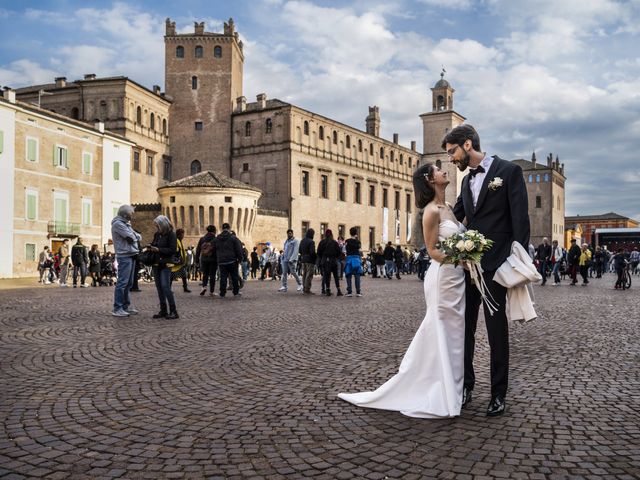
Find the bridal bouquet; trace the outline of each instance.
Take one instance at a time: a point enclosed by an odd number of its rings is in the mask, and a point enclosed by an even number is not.
[[[491,295],[482,275],[482,269],[480,265],[481,259],[484,253],[492,247],[493,241],[488,239],[476,230],[467,230],[466,232],[453,234],[449,237],[440,243],[439,248],[445,253],[445,263],[453,263],[456,267],[462,262],[467,262],[472,281],[476,286],[480,292],[482,299],[491,315],[497,310],[498,305]]]
[[[445,254],[447,263],[453,263],[456,267],[463,261],[479,264],[483,254],[491,248],[493,244],[492,240],[486,239],[484,235],[475,230],[469,230],[462,233],[457,233],[452,235],[440,243],[440,248]]]

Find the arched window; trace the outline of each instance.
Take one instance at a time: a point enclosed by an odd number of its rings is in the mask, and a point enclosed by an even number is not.
[[[546,173],[544,175],[544,182],[549,182],[549,175],[550,174]]]
[[[201,46],[196,46],[195,49],[195,58],[202,58],[203,56],[203,47]]]
[[[349,134],[348,136],[347,134],[345,142],[346,144],[346,148],[351,148],[351,142]]]
[[[270,133],[272,132],[272,128],[273,126],[271,118],[267,118],[265,122],[265,129],[266,133]],[[247,123],[249,123],[248,121]]]
[[[182,46],[177,46],[176,49],[176,57],[179,58],[184,58],[184,47]]]
[[[155,130],[155,117],[154,113],[151,113],[150,116],[150,122],[149,126],[151,130]]]
[[[162,121],[162,131],[164,135],[167,135],[167,121],[168,120],[164,119]]]
[[[363,151],[363,147],[362,140],[360,139],[358,139],[358,151],[361,152]]]
[[[337,144],[338,138],[337,130],[336,132],[334,129],[333,134],[333,143],[336,144]]]
[[[380,159],[383,160],[384,160],[385,153],[384,151],[384,147],[381,147],[380,150]]]
[[[251,122],[249,121],[248,120],[245,124],[245,136],[251,136]]]
[[[221,58],[222,56],[222,48],[219,46],[215,46],[214,49],[214,57],[217,58]]]
[[[324,137],[324,128],[323,126],[319,126],[319,140],[323,142],[324,142],[325,138]]]
[[[75,119],[79,119],[79,112],[78,108],[74,107],[73,107],[71,111],[71,118]]]
[[[369,149],[369,153],[372,157],[374,154],[374,146],[371,142]]]
[[[140,106],[138,106],[136,110],[136,123],[141,124],[142,124],[142,110]]]
[[[540,174],[537,174],[536,177],[536,183],[540,183]]]
[[[308,121],[304,121],[303,127],[304,135],[309,135],[309,123]]]
[[[393,162],[395,158],[395,153],[392,149],[390,152],[390,161]]]
[[[435,164],[438,169],[440,169],[442,166],[442,161],[439,159],[437,159]]]
[[[192,84],[191,85],[192,89],[197,89],[198,87],[198,77],[196,76],[192,76],[191,80]]]
[[[399,159],[399,163],[402,165],[404,161],[404,158],[402,153],[401,152]]]
[[[101,100],[99,106],[99,111],[100,109],[99,116],[100,120],[106,120],[107,118],[107,103],[105,100]]]
[[[199,160],[194,160],[191,162],[190,169],[190,174],[193,175],[200,173],[202,168]]]

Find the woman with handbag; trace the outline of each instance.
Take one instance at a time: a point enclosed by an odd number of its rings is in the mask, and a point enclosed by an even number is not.
[[[101,257],[98,245],[97,244],[93,244],[89,253],[89,273],[92,279],[92,286],[97,287],[100,282],[100,275]]]
[[[185,249],[182,242],[185,233],[183,228],[181,228],[176,230],[177,244],[177,250],[179,254],[181,261],[179,264],[175,264],[171,269],[172,275],[172,280],[176,279],[181,278],[183,286],[184,293],[190,293],[191,291],[188,287],[187,279],[188,275],[188,272],[186,268],[186,263],[187,257]]]
[[[160,310],[158,314],[153,315],[153,318],[179,319],[177,311],[174,297],[171,287],[171,267],[182,262],[177,247],[177,236],[169,219],[163,215],[159,215],[153,220],[157,230],[152,242],[146,249],[157,254],[157,261],[153,267],[154,278],[160,305]],[[167,303],[169,308],[167,314]]]

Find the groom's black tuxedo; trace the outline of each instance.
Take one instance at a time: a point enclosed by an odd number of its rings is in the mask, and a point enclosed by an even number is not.
[[[491,294],[499,306],[497,311],[491,315],[485,306],[484,313],[491,353],[491,389],[492,397],[500,396],[505,397],[508,383],[509,348],[508,335],[508,325],[506,315],[506,288],[492,281],[495,272],[510,254],[510,248],[513,241],[518,241],[528,250],[530,231],[527,191],[521,168],[517,165],[494,156],[491,165],[486,173],[475,208],[468,175],[463,179],[461,193],[454,208],[454,214],[459,221],[467,218],[467,228],[476,230],[495,242],[492,248],[484,254],[481,263],[483,270],[483,276]],[[464,386],[473,391],[475,383],[475,376],[473,366],[476,327],[481,298],[477,287],[471,283],[470,276],[467,271],[466,277],[465,345],[465,371]],[[493,189],[488,186],[497,179],[502,179],[502,185]]]
[[[482,269],[489,271],[494,271],[501,265],[510,254],[511,243],[515,240],[522,244],[524,248],[528,250],[530,231],[527,191],[521,168],[517,165],[494,156],[491,166],[485,176],[475,209],[469,182],[469,174],[463,179],[461,193],[454,208],[454,214],[460,222],[466,217],[467,221],[467,228],[477,230],[488,238],[494,241],[494,246],[482,257]],[[489,183],[496,178],[502,179],[502,186],[495,189],[488,188]]]

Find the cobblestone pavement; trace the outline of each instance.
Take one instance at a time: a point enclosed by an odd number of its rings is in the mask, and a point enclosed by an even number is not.
[[[640,287],[624,292],[613,290],[611,275],[586,287],[536,287],[540,320],[511,327],[511,380],[507,415],[489,420],[483,413],[489,400],[487,342],[481,327],[476,362],[479,379],[473,402],[460,418],[436,421],[407,418],[398,413],[357,408],[336,398],[337,392],[372,389],[394,373],[425,311],[421,285],[414,276],[392,281],[364,279],[364,298],[305,297],[294,292],[276,294],[276,282],[249,282],[241,299],[200,297],[175,287],[181,320],[151,320],[156,310],[155,292],[150,284],[134,297],[142,315],[124,319],[109,316],[112,290],[47,287],[0,292],[0,477],[5,478],[287,478],[296,479],[547,478],[640,479],[640,327]]]

